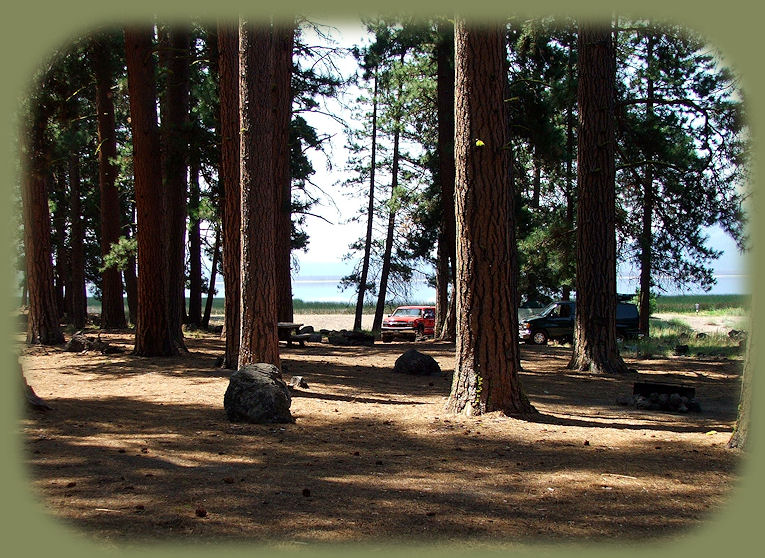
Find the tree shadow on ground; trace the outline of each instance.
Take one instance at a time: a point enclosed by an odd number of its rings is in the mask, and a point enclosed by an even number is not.
[[[248,539],[263,541],[404,541],[472,539],[495,541],[639,540],[675,536],[702,523],[727,498],[738,458],[721,445],[710,444],[700,432],[729,429],[737,402],[738,376],[711,363],[696,365],[698,393],[715,401],[701,416],[649,413],[615,406],[615,397],[630,389],[635,377],[599,377],[565,371],[563,351],[523,351],[522,386],[541,414],[523,421],[494,414],[470,419],[448,415],[442,408],[451,384],[450,372],[428,378],[393,374],[391,365],[408,344],[368,348],[331,348],[317,346],[281,354],[285,379],[301,374],[311,387],[293,392],[294,425],[229,424],[221,403],[229,372],[209,366],[223,345],[219,339],[188,340],[191,353],[163,360],[126,356],[78,355],[75,365],[55,371],[57,383],[74,382],[75,394],[46,397],[54,412],[29,414],[23,423],[33,490],[53,514],[84,532],[123,542],[163,538]],[[453,345],[417,344],[416,348],[435,357],[446,371],[453,361]],[[159,378],[164,392],[140,393],[141,378]],[[195,387],[199,397],[187,403],[174,400],[175,392]],[[46,363],[58,357],[55,352],[29,363],[42,377]],[[665,369],[683,379],[691,376],[668,364]],[[98,395],[86,388],[99,383]]]
[[[727,451],[677,441],[670,444],[645,439],[615,451],[594,441],[588,446],[555,439],[519,441],[512,432],[518,421],[503,419],[508,428],[481,435],[460,425],[437,420],[420,433],[370,416],[337,420],[299,418],[295,425],[256,425],[227,423],[223,410],[206,406],[150,403],[129,398],[114,397],[95,400],[55,400],[57,413],[30,417],[28,431],[46,433],[27,442],[27,462],[35,479],[36,492],[77,529],[120,540],[187,535],[218,538],[321,540],[324,534],[340,540],[378,540],[393,536],[406,540],[469,538],[515,540],[573,540],[596,532],[599,539],[631,539],[674,535],[699,523],[723,496],[720,487],[703,488],[711,475],[731,471],[737,459]]]

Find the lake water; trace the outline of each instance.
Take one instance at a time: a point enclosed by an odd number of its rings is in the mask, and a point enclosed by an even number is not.
[[[308,302],[341,302],[355,304],[356,296],[353,287],[344,291],[340,289],[340,278],[333,276],[299,276],[293,280],[293,297]],[[661,294],[667,295],[686,294],[747,294],[751,292],[748,283],[748,276],[743,274],[716,275],[717,284],[707,293],[698,288],[685,291],[680,291],[674,288],[669,288]],[[435,289],[429,285],[425,279],[411,281],[410,290],[410,296],[405,300],[391,301],[395,303],[411,302],[434,303],[435,299]],[[622,293],[634,293],[637,286],[637,277],[620,277],[617,282],[617,292]],[[222,279],[216,285],[220,296],[224,295]]]

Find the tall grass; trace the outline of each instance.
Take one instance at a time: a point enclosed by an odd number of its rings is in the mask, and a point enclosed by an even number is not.
[[[696,313],[695,305],[699,303],[699,313],[704,313],[710,315],[725,313],[725,314],[742,315],[748,313],[750,307],[751,295],[678,295],[674,296],[656,296],[655,313]]]
[[[623,354],[645,358],[661,356],[669,356],[675,354],[678,346],[688,346],[687,355],[699,357],[712,356],[733,357],[742,355],[742,349],[739,345],[740,339],[731,337],[725,333],[698,334],[688,325],[680,320],[651,320],[650,337],[627,340],[619,351]]]

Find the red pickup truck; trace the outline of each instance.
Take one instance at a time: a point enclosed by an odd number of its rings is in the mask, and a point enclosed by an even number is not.
[[[421,336],[434,334],[435,316],[435,306],[400,306],[391,314],[383,320],[381,330],[381,340],[384,342],[390,342],[394,337],[401,336],[412,337],[414,340]]]

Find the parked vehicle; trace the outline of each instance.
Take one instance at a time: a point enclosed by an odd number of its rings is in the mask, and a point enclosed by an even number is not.
[[[435,306],[400,306],[391,314],[383,320],[381,328],[381,340],[384,342],[389,342],[395,337],[410,337],[414,339],[427,335],[433,335],[435,323]]]
[[[519,338],[525,342],[539,345],[546,344],[548,340],[573,341],[576,303],[572,301],[558,301],[550,304],[537,315],[527,317],[519,322]],[[617,340],[638,336],[639,316],[637,306],[631,303],[623,302],[618,302],[616,310],[616,326]]]

